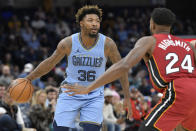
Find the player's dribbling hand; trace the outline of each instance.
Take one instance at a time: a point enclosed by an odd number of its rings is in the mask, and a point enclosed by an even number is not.
[[[61,86],[61,88],[65,88],[69,90],[63,92],[68,93],[70,92],[71,94],[68,95],[71,96],[78,94],[88,94],[89,92],[88,88],[83,86],[81,86],[76,83],[77,84],[71,85],[65,84]]]
[[[132,108],[130,100],[130,98],[125,98],[123,102],[124,109],[127,109],[127,119],[131,120],[132,118]]]

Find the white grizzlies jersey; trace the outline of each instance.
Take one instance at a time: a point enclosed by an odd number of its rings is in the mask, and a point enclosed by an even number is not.
[[[89,49],[87,49],[84,47],[80,38],[80,33],[77,33],[72,35],[72,49],[70,54],[68,57],[68,65],[66,69],[66,73],[67,77],[65,78],[64,82],[67,82],[71,84],[77,83],[80,85],[86,86],[90,84],[96,79],[100,76],[105,72],[106,60],[104,53],[104,45],[106,37],[104,35],[99,33],[98,36],[98,37],[94,45],[94,46]],[[104,87],[100,87],[93,91],[92,91],[95,96],[97,92],[97,95],[104,91]],[[77,96],[81,97],[83,96],[79,95]],[[83,98],[85,96],[84,94]]]

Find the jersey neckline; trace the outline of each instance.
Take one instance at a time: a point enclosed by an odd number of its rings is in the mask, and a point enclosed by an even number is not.
[[[84,45],[81,39],[81,33],[78,34],[78,39],[80,44],[85,50],[89,51],[94,48],[97,44],[100,38],[100,34],[98,32],[98,36],[92,46],[88,48]]]

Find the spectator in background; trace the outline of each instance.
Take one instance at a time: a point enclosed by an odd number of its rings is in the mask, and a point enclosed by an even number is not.
[[[117,104],[116,102],[114,106],[113,104],[114,114],[117,119],[122,119],[123,120],[122,123],[119,124],[121,128],[121,130],[124,130],[126,126],[126,124],[124,120],[126,120],[127,116],[126,115],[126,110],[125,110],[123,105],[123,101],[121,100],[120,102],[119,100]]]
[[[120,118],[125,116],[125,111],[123,107],[123,101],[120,101],[114,105],[114,113],[116,117],[116,118]]]
[[[142,107],[144,111],[143,119],[144,118],[149,114],[149,113],[151,109],[151,105],[149,99],[148,101],[149,98],[152,99],[150,97],[148,98],[141,102]]]
[[[38,7],[37,11],[35,13],[40,19],[45,20],[46,19],[46,15],[42,8],[43,7]]]
[[[32,103],[31,104],[32,106],[37,105],[42,105],[40,106],[44,109],[46,109],[46,105],[45,105],[47,97],[47,95],[45,91],[43,90],[37,90],[34,95],[32,99]]]
[[[22,114],[22,119],[23,117],[25,127],[30,128],[28,127],[32,127],[32,124],[30,119],[28,115],[29,115],[28,112],[29,114],[29,110],[31,106],[29,102],[25,102],[27,103],[22,103],[18,105],[20,107]]]
[[[104,102],[103,113],[103,122],[106,126],[107,127],[107,131],[121,131],[120,124],[124,122],[124,118],[117,119],[114,115],[113,108],[112,103],[111,105],[112,101],[113,94],[112,91],[110,89],[106,89],[104,92],[105,104]]]
[[[52,108],[54,112],[56,104],[57,96],[57,89],[54,88],[56,87],[49,86],[45,88],[48,88],[46,90],[47,96],[46,103],[46,107],[52,107]]]
[[[152,108],[159,102],[163,95],[162,93],[157,93],[159,94],[154,94],[152,97],[151,106]]]
[[[61,20],[60,19],[56,25],[56,31],[57,37],[58,35],[60,39],[65,37],[71,34],[71,31],[68,25],[65,21]]]
[[[25,127],[32,127],[32,124],[30,119],[28,115],[29,111],[29,109],[31,106],[32,105],[28,102],[24,103],[19,104],[19,106],[22,112],[23,112],[22,116],[23,118],[25,123]],[[31,63],[26,63],[28,64],[25,64],[23,72],[17,77],[22,78],[23,78],[30,72],[31,72],[34,67],[33,66]],[[36,80],[31,82],[34,84],[32,85],[36,86],[37,84]]]
[[[0,82],[6,83],[5,84],[5,85],[7,88],[13,79],[13,76],[11,74],[10,67],[7,65],[3,65],[2,70],[2,75],[0,77]]]
[[[22,78],[23,78],[27,76],[34,68],[33,64],[29,63],[25,64],[23,72],[17,77]],[[32,84],[36,87],[43,89],[45,88],[45,87],[44,83],[40,80],[40,78],[37,79],[32,81]]]
[[[25,20],[24,22],[24,26],[21,30],[21,35],[23,39],[26,43],[30,42],[32,40],[33,32],[33,31],[29,25],[28,21]]]
[[[55,81],[54,77],[50,76],[47,78],[47,81],[45,83],[46,86],[50,85],[55,86],[57,86],[57,82]]]
[[[47,88],[46,86],[46,91],[47,95],[46,104],[45,104],[48,110],[50,110],[50,111],[52,115],[52,119],[54,116],[54,114],[56,106],[58,94],[57,88],[56,88],[52,86],[48,86]],[[53,128],[52,123],[51,122],[50,127],[52,130]]]
[[[40,59],[38,58],[39,52],[36,51],[32,48],[28,47],[26,48],[25,49],[24,54],[24,58],[27,62],[32,61],[32,63],[35,63]],[[26,63],[26,62],[25,61],[25,63]]]
[[[31,121],[32,125],[32,127],[37,129],[39,131],[48,131],[50,130],[49,127],[52,122],[52,112],[50,108],[46,108],[45,103],[46,103],[47,95],[45,91],[43,90],[39,90],[37,91],[36,91],[32,99],[32,105],[29,112],[29,117]]]
[[[110,88],[111,90],[113,95],[112,100],[112,104],[114,105],[119,103],[120,101],[120,96],[118,92],[116,92],[120,90],[118,89],[121,89],[120,85],[116,84],[114,81],[113,84],[112,82]]]
[[[20,73],[21,73],[18,65],[14,65],[12,69],[12,74],[14,78],[17,78]]]
[[[4,96],[6,91],[6,87],[4,83],[0,82],[0,102],[2,100]]]
[[[22,118],[21,110],[20,109],[14,102],[10,97],[9,93],[7,92],[6,92],[3,98],[0,102],[0,106],[1,110],[4,109],[4,111],[0,117],[0,127],[6,131],[8,130],[9,131],[22,131],[22,130],[24,127],[24,122]]]
[[[21,22],[20,21],[16,15],[13,15],[12,18],[8,23],[8,25],[9,29],[17,31],[19,31],[21,26]]]
[[[46,25],[46,29],[48,33],[54,33],[55,31],[55,27],[56,29],[55,24],[53,17],[49,16],[48,17]]]
[[[5,65],[12,66],[12,54],[10,53],[6,53],[4,57],[4,61],[3,61]]]
[[[138,131],[138,130],[143,119],[145,115],[145,111],[143,107],[142,103],[144,100],[143,96],[142,95],[136,88],[132,88],[130,94],[131,98],[130,100],[132,107],[132,111],[133,117],[132,115],[132,120],[127,120],[127,126],[125,130],[126,131]]]
[[[28,47],[29,47],[35,50],[38,50],[40,46],[40,43],[38,39],[36,34],[34,33],[33,32],[32,39],[27,43]]]
[[[138,25],[136,24],[134,24],[130,27],[129,32],[132,36],[138,37],[139,36],[138,29]]]
[[[119,38],[120,42],[122,42],[126,40],[127,40],[128,36],[128,33],[125,29],[125,24],[121,23],[119,26],[119,30],[118,30],[117,34]]]
[[[31,23],[31,26],[35,29],[41,30],[41,29],[45,28],[46,24],[44,20],[40,18],[40,15],[39,17],[36,13],[34,17],[34,18]]]
[[[151,96],[151,90],[152,86],[150,86],[150,85],[146,78],[142,78],[141,80],[141,84],[138,88],[139,91],[145,96]]]

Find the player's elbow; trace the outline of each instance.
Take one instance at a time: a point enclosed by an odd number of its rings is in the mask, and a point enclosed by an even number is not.
[[[122,63],[121,61],[121,67],[122,73],[127,73],[129,71],[129,67],[127,63],[123,61]]]

